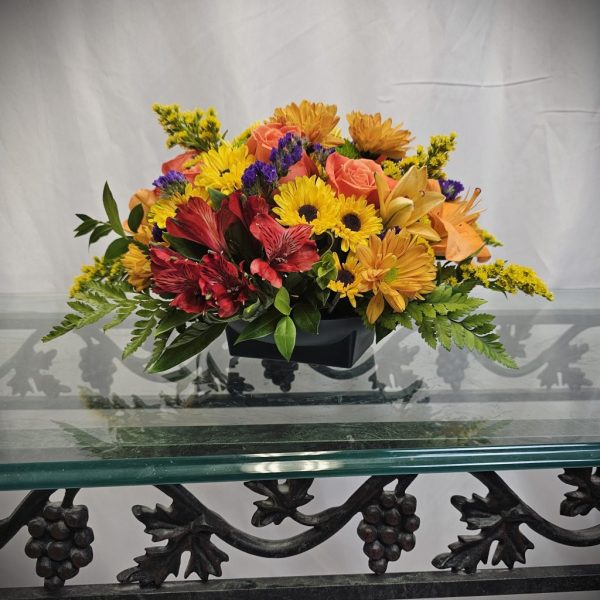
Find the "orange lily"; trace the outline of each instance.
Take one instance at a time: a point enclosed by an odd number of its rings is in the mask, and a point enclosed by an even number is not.
[[[437,256],[443,256],[448,260],[459,262],[464,260],[471,256],[477,256],[478,262],[485,262],[491,257],[490,253],[475,225],[481,211],[472,211],[482,190],[476,188],[468,200],[458,199],[454,201],[445,202],[431,211],[430,215],[433,227],[439,235],[440,241],[432,246]]]

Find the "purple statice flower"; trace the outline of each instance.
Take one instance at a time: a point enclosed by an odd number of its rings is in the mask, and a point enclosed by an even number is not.
[[[156,224],[154,224],[152,230],[152,236],[154,241],[158,243],[163,241],[163,230]]]
[[[183,174],[174,170],[170,170],[166,174],[161,176],[154,180],[152,185],[158,189],[161,197],[170,197],[178,193],[184,193],[187,181]]]
[[[323,165],[325,164],[327,159],[335,150],[333,147],[329,148],[324,148],[320,143],[315,143],[309,150],[312,160]]]
[[[301,138],[291,133],[287,133],[279,140],[277,148],[272,149],[269,157],[270,161],[275,167],[279,177],[285,176],[293,165],[300,161],[302,157],[304,148]]]
[[[439,182],[442,194],[445,196],[446,201],[450,201],[455,200],[460,193],[464,190],[464,186],[460,182],[456,180],[439,180]]]
[[[277,172],[274,166],[271,164],[260,161],[257,161],[247,167],[242,176],[242,184],[247,191],[250,191],[257,187],[264,185],[272,186],[277,181]]]

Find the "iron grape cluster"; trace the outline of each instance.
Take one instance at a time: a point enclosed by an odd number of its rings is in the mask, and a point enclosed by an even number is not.
[[[36,568],[36,573],[44,579],[44,587],[50,591],[59,589],[64,585],[65,581],[74,577],[78,574],[79,570],[87,565],[92,561],[93,555],[91,544],[94,539],[93,530],[87,526],[88,512],[86,505],[75,505],[68,507],[63,507],[60,502],[48,502],[44,507],[41,514],[30,520],[28,524],[28,529],[31,536],[25,547],[25,554],[32,559],[37,559]]]
[[[399,560],[402,550],[409,551],[414,548],[416,542],[414,533],[420,525],[420,518],[415,514],[416,506],[416,498],[409,494],[399,496],[393,491],[384,490],[376,501],[365,506],[362,511],[363,518],[358,525],[357,532],[359,536],[364,542],[363,550],[369,559],[369,568],[376,574],[385,574],[389,561]]]

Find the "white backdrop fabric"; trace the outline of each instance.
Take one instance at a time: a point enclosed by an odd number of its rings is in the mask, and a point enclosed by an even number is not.
[[[87,256],[85,241],[71,238],[75,211],[101,216],[101,189],[106,178],[123,207],[134,190],[152,184],[163,160],[173,154],[165,149],[163,134],[149,106],[154,102],[217,107],[225,127],[235,134],[256,119],[270,116],[273,107],[306,97],[337,104],[342,115],[353,109],[378,112],[404,122],[415,134],[417,142],[426,143],[430,134],[457,130],[460,142],[447,173],[483,191],[484,225],[507,244],[497,255],[534,266],[555,287],[586,287],[600,285],[598,230],[600,175],[600,3],[581,1],[460,2],[304,1],[23,1],[0,1],[0,245],[0,292],[62,292]]]
[[[137,188],[149,186],[170,153],[150,107],[153,102],[179,103],[184,107],[216,105],[225,127],[234,135],[252,121],[269,116],[274,106],[305,98],[336,103],[342,115],[351,110],[378,111],[410,127],[419,143],[427,143],[429,134],[458,131],[460,143],[447,171],[451,177],[483,189],[484,225],[507,245],[496,255],[535,267],[552,287],[592,287],[600,285],[598,226],[600,219],[600,3],[591,1],[436,1],[422,2],[302,0],[188,1],[180,0],[0,1],[0,292],[64,292],[82,262],[91,262],[84,241],[72,239],[76,211],[101,217],[101,189],[106,178],[122,207]],[[109,580],[148,542],[126,508],[137,502],[150,504],[161,495],[145,488],[111,493],[85,492],[103,548],[78,582]],[[352,530],[343,544],[339,537],[304,557],[277,562],[232,555],[226,576],[285,574],[289,572],[345,572],[366,570]],[[446,516],[432,521],[419,540],[419,552],[403,558],[402,569],[428,569],[428,560],[456,535],[448,502],[451,493],[471,493],[473,481],[462,490],[448,477],[436,480],[438,508],[428,505],[419,512]],[[228,507],[248,522],[250,498],[232,495],[226,486],[213,485],[205,493],[208,505]],[[16,546],[24,542],[20,537],[11,544],[15,564],[1,578],[3,585],[35,584],[32,566]],[[561,494],[554,483],[543,484],[554,474],[512,476],[517,489],[531,489],[530,501],[538,506],[545,493]],[[590,561],[590,553],[555,546],[533,555],[531,562]],[[422,478],[413,493],[426,498],[431,495],[432,478]],[[357,483],[348,480],[336,492],[344,497]],[[3,496],[2,507],[12,507],[12,498]],[[119,519],[112,518],[108,508],[118,510]]]

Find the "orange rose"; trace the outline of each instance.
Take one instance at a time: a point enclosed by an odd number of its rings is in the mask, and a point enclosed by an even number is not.
[[[383,176],[391,190],[397,182],[384,175],[381,166],[371,159],[350,159],[335,152],[328,157],[326,164],[326,170],[328,177],[328,183],[335,189],[338,194],[361,196],[365,196],[368,202],[378,206],[378,195],[374,175],[375,171]]]
[[[272,149],[277,147],[279,141],[285,134],[290,133],[297,135],[301,134],[300,128],[293,126],[289,126],[276,123],[269,123],[255,128],[252,132],[247,142],[247,146],[250,153],[255,156],[257,160],[264,162],[269,162],[270,153]]]
[[[130,211],[137,205],[141,203],[144,208],[144,214],[146,214],[148,210],[158,199],[156,194],[153,189],[149,189],[141,188],[134,193],[131,197],[129,203],[129,209]]]
[[[141,188],[132,195],[129,202],[129,212],[137,205],[142,204],[144,212],[144,215],[142,223],[146,224],[146,216],[149,209],[158,199],[154,189],[149,189]],[[126,232],[130,232],[127,220],[123,220],[123,226]]]
[[[184,167],[185,163],[197,156],[198,152],[195,150],[191,150],[178,155],[170,160],[163,163],[162,170],[163,175],[167,173],[168,171],[173,170],[180,172],[184,175],[189,182],[193,182],[196,175],[200,172],[201,168],[200,164],[198,163],[189,168]]]
[[[287,175],[279,179],[279,183],[285,183],[293,180],[298,177],[305,176],[311,176],[317,174],[317,169],[314,163],[307,154],[306,152],[303,152],[302,158],[296,163],[289,168]]]

